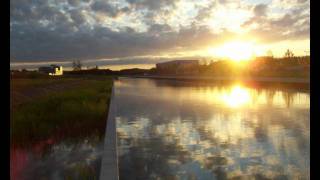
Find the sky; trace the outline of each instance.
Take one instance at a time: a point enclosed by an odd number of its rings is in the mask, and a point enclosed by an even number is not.
[[[202,57],[217,58],[226,56],[225,50],[233,50],[230,45],[237,43],[237,47],[250,48],[253,55],[266,55],[269,50],[275,56],[282,57],[286,49],[292,50],[295,55],[305,55],[310,48],[310,0],[193,0],[63,0],[10,0],[10,62],[15,65],[20,64],[54,62],[69,62],[75,60],[81,60],[87,62],[113,62],[118,61],[124,64],[148,63],[166,59],[177,59]]]

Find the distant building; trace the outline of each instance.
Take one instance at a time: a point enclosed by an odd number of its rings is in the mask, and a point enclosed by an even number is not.
[[[255,60],[260,60],[261,61],[262,60],[267,61],[274,60],[274,57],[272,56],[258,56],[260,57],[256,57]]]
[[[192,68],[199,65],[199,61],[197,60],[172,60],[174,61],[170,61],[161,63],[157,63],[156,65],[156,69],[159,70],[173,70],[171,69],[180,70]]]
[[[38,71],[42,73],[43,73],[54,76],[61,75],[63,75],[63,70],[62,66],[52,65],[48,66],[39,67]]]

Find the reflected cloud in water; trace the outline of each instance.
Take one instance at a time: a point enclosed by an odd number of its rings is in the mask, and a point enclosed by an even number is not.
[[[309,117],[310,101],[309,93],[285,89],[258,89],[247,87],[241,84],[215,85],[215,84],[195,86],[182,83],[162,80],[134,79],[121,79],[115,83],[115,101],[117,105],[117,125],[120,171],[120,179],[206,179],[247,178],[270,178],[289,179],[294,178],[309,179],[310,145]]]
[[[100,170],[101,158],[103,151],[103,139],[98,134],[93,134],[90,136],[82,137],[78,139],[74,139],[70,138],[57,141],[51,138],[28,147],[15,147],[11,149],[10,157],[11,173],[11,179],[22,179],[26,180],[43,179],[85,179],[98,178]]]

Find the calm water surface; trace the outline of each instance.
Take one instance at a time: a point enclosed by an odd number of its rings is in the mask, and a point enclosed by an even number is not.
[[[10,147],[10,180],[49,180],[72,179],[98,179],[100,173],[101,161],[104,145],[105,124],[104,127],[89,130],[83,129],[79,132],[75,132],[76,135],[70,136],[62,134],[60,138],[54,137],[46,139],[48,140],[39,141],[34,143],[26,142],[27,145],[16,147]]]
[[[123,78],[115,82],[116,117],[118,141],[118,152],[120,179],[255,179],[309,179],[310,167],[310,99],[309,92],[285,89],[265,88],[250,88],[240,83],[222,84],[207,84],[197,85],[190,83],[175,82],[167,80],[129,79]]]

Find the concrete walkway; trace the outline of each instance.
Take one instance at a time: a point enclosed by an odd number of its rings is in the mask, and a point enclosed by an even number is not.
[[[118,180],[119,178],[118,169],[117,150],[117,146],[116,125],[115,119],[116,109],[116,105],[114,99],[114,86],[113,86],[111,95],[110,100],[109,110],[108,114],[106,131],[104,143],[104,151],[102,156],[102,160],[100,172],[100,180]]]

